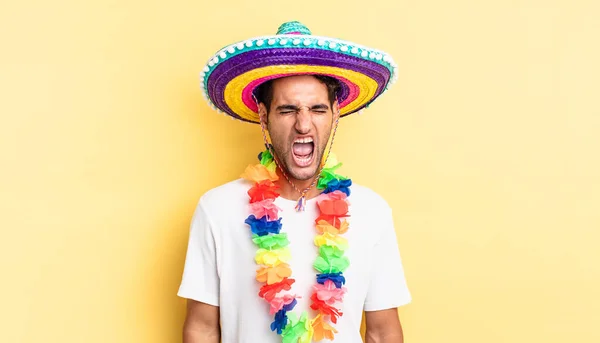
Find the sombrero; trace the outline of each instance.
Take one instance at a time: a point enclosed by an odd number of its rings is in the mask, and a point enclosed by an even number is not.
[[[214,109],[239,120],[259,124],[258,108],[254,97],[257,87],[266,81],[282,77],[307,74],[327,75],[339,80],[341,87],[338,97],[342,117],[359,111],[368,106],[394,83],[397,77],[397,66],[390,55],[384,52],[343,40],[312,35],[307,27],[296,21],[281,24],[276,35],[256,37],[229,45],[218,51],[207,63],[200,75],[201,89],[210,106]]]

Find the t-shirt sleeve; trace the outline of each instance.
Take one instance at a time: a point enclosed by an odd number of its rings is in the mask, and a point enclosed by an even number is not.
[[[200,200],[193,216],[190,227],[190,232],[186,257],[182,279],[178,293],[180,297],[194,300],[215,306],[219,306],[219,288],[220,282],[217,265],[217,239],[214,226],[211,222]]]
[[[364,311],[375,311],[393,308],[405,305],[411,302],[411,295],[408,289],[394,227],[391,209],[389,209],[387,214],[382,218],[382,224],[380,237],[374,247],[371,270],[372,274],[371,280],[364,307]]]

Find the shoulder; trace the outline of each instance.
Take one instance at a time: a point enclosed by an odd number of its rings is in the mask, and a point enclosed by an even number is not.
[[[352,234],[354,239],[363,242],[365,246],[373,247],[384,237],[389,236],[394,230],[393,211],[384,197],[372,189],[365,186],[359,185],[353,183],[350,189],[350,195],[348,199],[350,206],[349,210],[350,218],[350,224],[353,229]]]
[[[364,207],[371,209],[378,209],[386,212],[391,211],[391,209],[387,201],[379,194],[370,188],[365,186],[353,183],[350,188],[351,194],[350,192],[349,200],[353,206]]]
[[[243,179],[236,179],[206,191],[200,198],[198,205],[200,207],[207,213],[221,213],[227,209],[235,209],[238,207],[247,205],[247,197],[248,199],[247,191],[251,186]]]
[[[247,181],[241,178],[226,183],[219,186],[213,188],[207,191],[202,195],[201,200],[206,203],[220,202],[230,200],[233,196],[246,194],[246,193],[250,187]]]

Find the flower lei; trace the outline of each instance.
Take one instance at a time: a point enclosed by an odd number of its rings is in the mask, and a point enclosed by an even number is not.
[[[271,153],[267,150],[259,154],[260,164],[248,166],[242,177],[255,183],[249,191],[251,215],[244,222],[250,226],[253,242],[259,247],[254,258],[259,267],[256,272],[256,279],[263,284],[258,295],[270,304],[270,314],[275,316],[270,328],[281,335],[283,343],[306,343],[327,339],[334,340],[334,334],[338,332],[330,323],[336,324],[338,318],[344,314],[334,306],[342,301],[346,290],[343,272],[349,267],[349,260],[344,254],[348,247],[348,241],[342,236],[348,229],[348,203],[347,198],[350,194],[351,180],[335,173],[341,165],[331,154],[321,172],[317,187],[323,191],[316,201],[321,214],[315,219],[317,235],[314,240],[315,245],[319,247],[319,253],[313,265],[317,273],[310,306],[317,314],[312,320],[305,311],[298,317],[293,311],[299,297],[285,292],[290,291],[294,281],[289,263],[291,256],[288,246],[289,242],[286,233],[281,233],[282,224],[278,214],[282,210],[273,203],[279,195],[278,186],[273,182],[279,180],[276,171],[277,165]]]

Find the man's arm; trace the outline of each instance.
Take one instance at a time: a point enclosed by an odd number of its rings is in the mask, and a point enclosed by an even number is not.
[[[219,343],[221,334],[220,332],[219,313],[219,307],[210,305],[200,302],[194,300],[188,299],[187,306],[187,312],[183,330],[183,343]]]
[[[403,343],[403,333],[399,318],[397,308],[378,311],[366,311],[366,343]]]

